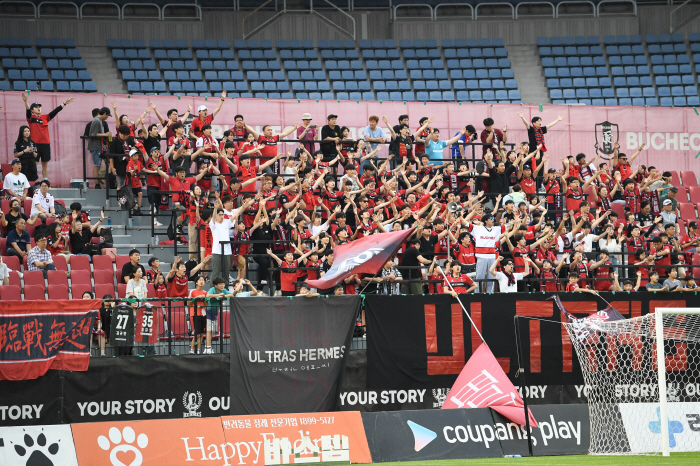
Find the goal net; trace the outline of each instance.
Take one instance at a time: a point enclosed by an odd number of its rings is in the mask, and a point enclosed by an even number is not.
[[[577,354],[586,385],[590,417],[590,454],[668,454],[672,452],[700,451],[700,309],[656,309],[656,313],[630,319],[603,322],[588,318],[564,324]]]

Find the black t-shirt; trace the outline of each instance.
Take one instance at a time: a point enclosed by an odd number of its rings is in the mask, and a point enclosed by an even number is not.
[[[334,128],[332,128],[328,125],[324,125],[321,131],[321,138],[320,149],[325,157],[334,158],[337,154],[336,146],[334,141],[323,141],[329,137],[336,138],[334,137],[342,138],[340,131],[340,126],[336,124]]]
[[[172,170],[175,171],[175,169],[180,167],[184,168],[186,173],[186,177],[190,177],[190,169],[192,165],[192,155],[186,155],[180,157],[176,159],[172,158],[173,157],[169,158],[169,162]]]
[[[156,147],[160,148],[161,150],[160,140],[161,142],[162,138],[159,134],[155,137],[151,137],[150,134],[143,142],[143,144],[147,154],[150,156],[150,152],[151,148]]]
[[[84,228],[80,233],[70,231],[69,236],[71,247],[71,252],[74,254],[87,254],[87,251],[85,249],[86,244],[89,244],[93,235],[90,229]]]
[[[421,235],[419,239],[421,245],[420,250],[421,255],[427,256],[427,258],[431,258],[434,254],[435,249],[435,245],[438,243],[438,239],[437,235],[431,235],[427,238]]]
[[[134,139],[130,137],[125,140],[115,137],[110,145],[109,152],[113,155],[122,155],[113,157],[114,162],[113,162],[118,176],[126,177],[126,169],[129,159],[129,153],[132,147],[134,147],[135,143]]]
[[[271,247],[271,243],[273,238],[272,230],[268,224],[263,224],[252,233],[251,238],[252,241],[264,241],[267,243],[253,243],[252,246],[253,252],[256,254],[266,254],[266,249]]]
[[[413,246],[408,246],[406,250],[401,257],[402,261],[402,265],[408,267],[415,267],[421,265],[418,259],[418,256],[421,255],[420,251]],[[421,278],[420,269],[408,269],[402,272],[403,276],[409,279],[416,279]]]
[[[16,225],[17,221],[21,218],[26,221],[29,218],[25,214],[21,213],[14,214],[11,210],[9,213],[5,214],[5,218],[8,223],[6,230],[8,233],[16,229]]]
[[[409,159],[413,158],[413,150],[414,138],[411,134],[407,138],[403,138],[400,134],[397,133],[394,146],[396,157],[400,159],[404,156],[408,157]]]
[[[25,162],[31,162],[35,160],[35,155],[33,150],[35,146],[34,142],[30,140],[28,141],[23,140],[20,142],[16,142],[14,148],[14,153],[16,154],[21,152],[28,148],[32,148],[32,150],[25,153],[22,153],[19,157],[20,161]]]
[[[529,152],[534,152],[536,149],[538,144],[537,143],[535,136],[535,129],[531,124],[528,130],[529,148]],[[546,134],[547,132],[547,127],[543,125],[540,128],[542,134]]]
[[[146,276],[145,266],[138,264],[135,267],[130,261],[124,264],[122,269],[122,273],[121,277],[122,283],[127,283],[130,276],[133,271],[139,267],[142,271],[144,279]],[[127,279],[125,282],[125,277]]]

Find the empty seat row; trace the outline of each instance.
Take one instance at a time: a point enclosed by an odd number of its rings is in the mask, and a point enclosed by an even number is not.
[[[158,81],[162,79],[160,71],[150,70],[151,71],[141,70],[139,71],[127,70],[122,71],[122,76],[123,80],[128,81]],[[177,79],[175,72],[164,72],[167,73],[173,73],[170,78],[166,75],[165,79]],[[230,80],[230,74],[229,77]]]
[[[289,60],[285,60],[283,63],[285,69],[290,70],[290,69],[295,70],[299,69],[302,70],[319,70],[323,69],[322,62],[318,60],[314,60],[308,61],[305,60],[301,61]],[[255,67],[250,69],[256,69]],[[248,62],[251,63],[255,62]]]
[[[200,62],[201,69],[204,71],[210,70],[221,71],[225,70],[232,71],[240,69],[238,61],[234,60],[228,60],[224,61],[220,60],[214,61],[208,60],[204,60]],[[160,60],[158,63],[158,67],[162,70],[197,70],[197,66],[196,62],[188,62],[187,66],[184,61],[178,60],[173,61],[169,60]],[[156,68],[148,68],[152,70]]]
[[[17,58],[35,58],[38,56],[36,51],[37,50],[31,47],[23,48],[14,47],[12,48],[0,47],[0,58],[10,58],[8,57]]]
[[[636,77],[638,76],[622,77],[618,76],[613,78],[613,85],[616,87],[649,87],[653,85],[653,80],[651,76],[646,76]],[[681,84],[680,79],[678,84]]]
[[[314,44],[312,40],[275,40],[275,47],[280,50],[303,49],[310,49],[314,48]]]
[[[645,65],[641,66],[611,66],[611,76],[642,76],[650,74],[650,67]]]
[[[511,68],[511,63],[509,58],[501,58],[499,59],[459,59],[461,60],[453,59],[447,59],[447,68],[449,69],[492,68]]]
[[[148,49],[112,49],[112,58],[117,59],[151,59],[151,54]],[[180,53],[176,50],[170,50],[170,52],[174,52],[173,54],[174,58],[180,58]],[[162,58],[167,58],[167,54],[165,50],[160,50],[155,52],[161,52]],[[191,51],[186,51],[190,53],[188,58],[192,58]],[[157,53],[155,58],[159,58]]]
[[[2,45],[10,47],[31,47],[32,43],[30,38],[26,37],[0,37],[0,46]]]
[[[65,70],[69,69],[84,70],[86,69],[86,65],[84,60],[80,59],[70,60],[72,59],[46,59],[46,68],[51,69],[61,69]]]
[[[594,57],[542,57],[542,67],[568,67],[591,66],[606,66],[605,58],[602,56],[598,56]]]
[[[80,51],[76,48],[65,49],[61,48],[54,49],[48,48],[44,48],[40,49],[41,58],[80,58]]]
[[[490,58],[494,57],[499,58],[504,58],[508,56],[506,48],[500,47],[502,48],[464,49],[444,49],[446,59],[447,58]],[[405,58],[415,58],[407,55],[405,50],[404,55]],[[436,57],[440,57],[439,53]]]
[[[606,46],[605,49],[606,53],[611,56],[618,55],[630,55],[645,54],[644,45],[619,45],[621,46],[612,45],[610,46]],[[669,44],[671,48],[671,53],[673,50],[673,46]]]
[[[691,73],[686,75],[656,76],[654,80],[657,86],[676,85],[690,85],[695,84],[695,78]]]
[[[579,46],[557,47],[541,46],[543,47],[539,47],[539,53],[541,57],[550,56],[598,56],[602,55],[602,47],[598,46]]]
[[[75,48],[75,43],[74,39],[70,38],[36,38],[36,47],[41,48]]]
[[[55,83],[52,81],[30,81],[20,80],[18,81],[12,81],[12,89],[9,88],[10,81],[0,81],[0,91],[13,90],[17,91],[32,90],[38,90],[49,92],[55,91],[64,92],[97,92],[96,85],[93,81],[56,81]]]
[[[545,78],[568,77],[602,77],[609,76],[609,72],[607,66],[596,66],[598,67],[572,68],[544,68],[544,74]]]
[[[600,40],[598,36],[566,36],[564,37],[537,37],[536,42],[538,46],[557,45],[555,46],[564,45],[596,45],[600,43]]]
[[[285,50],[280,50],[280,58],[283,60],[287,60],[291,59],[298,60],[312,60],[318,59],[318,51],[311,49],[295,49],[293,50],[287,49]],[[345,50],[337,52],[342,52],[346,54],[343,58],[347,58],[347,54]]]
[[[269,49],[267,50],[239,50],[238,52],[240,60],[249,59],[257,60],[261,59],[270,60],[275,60],[277,57],[275,50]]]
[[[660,35],[652,34],[648,34],[645,36],[645,40],[648,44],[663,43],[680,43],[684,42],[684,35],[679,33],[674,34],[658,34]]]
[[[201,49],[196,51],[196,58],[201,60],[204,59],[222,59],[226,60],[235,58],[234,50],[209,50]],[[161,56],[162,52],[157,50],[154,52],[157,59],[166,58]],[[170,59],[170,56],[166,57]],[[243,55],[240,56],[243,58]]]
[[[5,69],[14,69],[12,68],[25,69],[29,68],[32,69],[42,69],[43,65],[42,60],[38,58],[29,59],[21,58],[2,58],[2,67]]]
[[[683,75],[692,73],[692,66],[688,64],[681,65],[652,65],[652,73],[655,75],[674,75],[679,74]],[[698,65],[695,65],[697,73]]]
[[[281,69],[279,61],[275,60],[270,60],[266,61],[262,60],[252,61],[247,60],[242,62],[242,70],[279,70]],[[311,68],[314,69],[320,69],[320,61],[319,63],[319,68]],[[309,63],[314,63],[313,61]]]
[[[663,64],[686,64],[690,63],[689,55],[685,54],[675,55],[668,54],[666,55],[651,55],[650,60],[652,65]]]
[[[7,70],[7,78],[10,80],[49,80],[49,72],[45,70]],[[74,80],[87,81],[91,80],[90,72],[86,70],[65,70],[51,70],[51,80]]]
[[[623,56],[613,56],[609,57],[609,63],[611,66],[628,65],[648,65],[647,59],[645,55],[637,55],[633,56],[629,55]]]
[[[371,49],[363,49],[362,52],[362,57],[365,59],[396,59],[400,58],[400,53],[398,49],[381,49],[377,50]]]
[[[347,60],[325,60],[325,66],[327,70],[345,70],[349,69],[356,70],[362,70],[363,68],[362,62],[359,60],[355,60],[351,61]]]
[[[321,50],[321,59],[358,59],[360,54],[355,50]],[[311,54],[304,54],[307,55],[312,55],[312,58],[316,58],[316,56]]]
[[[119,71],[126,70],[143,70],[141,69],[150,70],[156,70],[156,62],[153,60],[117,60],[117,68]],[[194,69],[197,69],[197,62],[183,62],[183,69],[185,63],[193,63]]]

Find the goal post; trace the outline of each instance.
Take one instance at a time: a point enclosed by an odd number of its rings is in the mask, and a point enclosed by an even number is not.
[[[588,393],[591,438],[589,453],[594,454],[651,454],[668,456],[672,452],[700,451],[700,308],[657,308],[655,312],[644,316],[621,320],[581,319],[564,324],[579,361]]]

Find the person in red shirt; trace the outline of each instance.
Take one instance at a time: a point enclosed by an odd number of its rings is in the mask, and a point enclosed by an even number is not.
[[[36,149],[36,154],[37,162],[41,160],[43,179],[48,179],[49,174],[48,163],[51,159],[50,142],[50,138],[48,124],[59,112],[74,100],[72,97],[67,99],[47,115],[41,115],[42,106],[38,103],[28,104],[28,96],[25,91],[22,96],[26,109],[26,118]]]
[[[492,149],[493,153],[499,154],[499,145],[501,141],[507,142],[507,125],[503,127],[503,131],[493,128],[495,121],[491,118],[487,118],[482,121],[485,128],[481,133],[480,139],[483,144],[483,156],[485,156],[488,150]]]
[[[127,173],[128,183],[137,199],[137,204],[134,209],[135,213],[141,213],[142,195],[140,174],[143,169],[143,165],[139,160],[140,151],[133,149],[130,152],[130,159],[127,165],[126,171]]]
[[[616,275],[613,269],[613,265],[606,253],[600,253],[602,264],[595,269],[594,289],[598,291],[620,291],[619,286],[616,285],[617,281]],[[610,281],[611,277],[616,282],[614,283]]]
[[[661,235],[656,236],[652,239],[653,246],[650,251],[650,257],[653,257],[656,266],[662,266],[655,268],[660,277],[667,277],[667,267],[671,265],[671,253],[674,247],[666,241],[665,244],[662,237],[667,234],[663,233]],[[666,235],[666,240],[669,238]]]
[[[428,136],[432,133],[432,128],[428,127],[419,133],[415,135],[415,141],[416,143],[414,149],[414,157],[418,157],[425,153],[425,144],[428,140]],[[419,121],[420,126],[418,130],[422,128],[425,122],[430,119],[427,117],[422,117]]]
[[[685,260],[686,264],[692,264],[692,257],[700,243],[700,236],[697,232],[698,226],[696,221],[692,221],[687,224],[688,233],[681,237],[680,244],[685,256]]]
[[[256,191],[255,183],[246,184],[245,182],[257,177],[258,170],[262,171],[277,161],[283,155],[279,154],[274,157],[263,164],[259,166],[252,166],[250,156],[248,155],[241,155],[239,158],[239,163],[238,172],[235,177],[240,180],[243,184],[240,190],[245,193],[252,193]]]
[[[228,92],[224,90],[221,95],[220,101],[218,105],[215,109],[212,114],[208,115],[208,108],[204,105],[200,105],[197,110],[198,112],[198,117],[192,120],[189,133],[189,137],[195,139],[202,137],[202,127],[205,125],[211,125],[215,116],[220,112]]]
[[[432,281],[428,283],[429,294],[443,294],[444,290],[443,285],[444,279],[436,263],[438,257],[434,256],[433,257],[431,264],[428,270],[428,274],[427,279]],[[437,282],[438,279],[441,282]]]
[[[168,297],[176,297],[187,298],[189,294],[188,284],[189,278],[197,274],[202,268],[207,265],[212,256],[208,256],[203,259],[201,263],[196,266],[187,275],[187,267],[180,257],[176,257],[173,262],[173,266],[165,278],[168,290]]]
[[[167,119],[163,118],[161,114],[157,110],[155,103],[151,103],[150,106],[153,109],[156,116],[159,120],[162,126],[168,126],[165,135],[166,141],[175,136],[175,133],[172,128],[172,125],[179,122],[180,123],[187,120],[192,110],[192,106],[188,104],[188,109],[182,117],[181,119],[178,119],[179,113],[175,107],[167,111]]]
[[[477,286],[468,275],[461,273],[462,265],[456,261],[452,261],[449,274],[447,274],[442,284],[444,294],[448,294],[458,299],[458,294],[466,294],[476,290]]]
[[[558,266],[554,270],[554,263],[550,258],[542,260],[542,266],[540,269],[539,277],[541,281],[540,286],[540,291],[547,292],[554,292],[559,291],[560,287],[559,280],[559,274],[563,264],[564,264],[566,259],[569,255],[569,253],[565,253]]]
[[[258,143],[261,156],[262,155],[260,169],[261,171],[265,170],[270,173],[275,173],[270,169],[268,168],[271,164],[262,163],[262,162],[279,159],[278,154],[277,146],[280,139],[284,138],[299,128],[300,124],[296,122],[295,126],[289,128],[277,135],[273,135],[273,128],[269,125],[263,126],[262,131],[260,135],[249,126],[245,125],[246,130],[249,132]]]
[[[155,216],[157,213],[157,207],[163,210],[167,209],[167,203],[161,203],[161,195],[158,191],[167,189],[162,178],[158,174],[158,169],[165,170],[165,163],[164,159],[161,155],[159,146],[150,148],[150,156],[146,162],[146,166],[141,170],[147,174],[147,197],[153,213]],[[162,226],[162,225],[154,215],[154,226]]]
[[[586,287],[580,287],[578,283],[579,281],[579,274],[576,272],[570,272],[568,276],[569,282],[566,287],[566,292],[585,292],[597,295],[597,292]]]
[[[174,192],[172,195],[172,200],[176,209],[179,209],[181,206],[186,209],[189,204],[192,185],[201,179],[206,174],[205,170],[201,172],[194,177],[186,177],[186,172],[184,167],[179,167],[175,169],[175,176],[168,175],[159,168],[157,168],[157,172],[168,184],[169,190]],[[177,216],[177,234],[182,236],[182,224],[184,217],[184,212],[182,216]]]
[[[632,155],[628,162],[626,154],[618,152],[620,147],[619,142],[615,142],[614,149],[613,170],[619,170],[621,175],[621,182],[623,183],[629,178],[633,175],[633,171],[630,165],[646,146],[646,143],[641,144],[640,148]]]
[[[474,271],[476,262],[475,259],[475,247],[470,234],[466,233],[461,233],[458,239],[460,243],[452,245],[454,258],[467,267],[467,270]]]
[[[316,247],[298,258],[300,259],[294,261],[294,254],[290,251],[286,251],[284,257],[283,261],[268,248],[266,251],[271,258],[276,261],[281,270],[280,279],[280,287],[282,296],[296,296],[296,290],[295,281],[297,281],[297,269],[300,261],[306,259],[312,252],[316,251]]]

